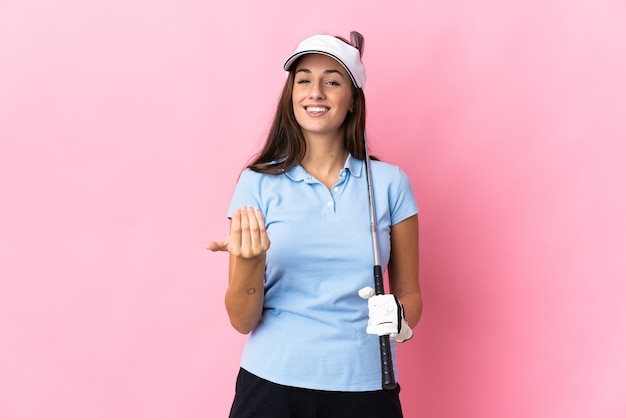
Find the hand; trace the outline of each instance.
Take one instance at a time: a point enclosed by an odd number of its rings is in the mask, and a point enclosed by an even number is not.
[[[263,254],[269,249],[270,241],[265,227],[265,223],[261,211],[257,208],[253,208],[250,206],[241,206],[243,207],[234,211],[231,220],[231,227],[230,236],[218,241],[211,241],[207,243],[206,248],[212,251],[228,251],[231,255],[244,258],[253,258]]]
[[[413,333],[404,317],[404,309],[395,295],[391,294],[379,295],[375,295],[375,291],[370,286],[359,290],[359,296],[368,301],[369,318],[366,333],[381,336],[388,335],[397,342],[403,342],[412,338]]]

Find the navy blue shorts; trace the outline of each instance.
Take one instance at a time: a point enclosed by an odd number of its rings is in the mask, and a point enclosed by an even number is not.
[[[383,418],[403,418],[399,396],[400,390],[399,384],[394,390],[382,390],[360,392],[326,391],[307,389],[281,385],[262,379],[240,368],[236,384],[236,392],[229,417],[234,418]]]

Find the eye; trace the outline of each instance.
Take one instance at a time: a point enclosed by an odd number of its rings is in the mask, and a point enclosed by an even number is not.
[[[332,86],[340,86],[340,83],[336,81],[332,80],[330,81],[329,81],[326,83]]]
[[[296,84],[304,84],[309,83],[309,80],[305,79],[298,79],[300,80],[296,80]]]

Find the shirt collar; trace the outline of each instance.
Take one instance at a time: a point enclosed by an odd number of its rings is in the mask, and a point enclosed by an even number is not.
[[[349,153],[344,165],[343,172],[349,172],[351,176],[360,177],[362,174],[364,162],[354,157]],[[285,173],[291,180],[296,181],[303,181],[309,179],[310,175],[306,172],[302,166],[298,164],[286,172]]]
[[[351,175],[357,177],[361,177],[364,165],[364,161],[358,159],[349,154],[347,158],[343,169],[349,171]]]

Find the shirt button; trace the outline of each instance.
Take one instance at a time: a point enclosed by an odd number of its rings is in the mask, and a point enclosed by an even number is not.
[[[334,187],[334,191],[337,192],[339,191],[339,187]]]
[[[328,201],[327,204],[327,206],[331,207],[333,204],[333,202],[332,201]]]

